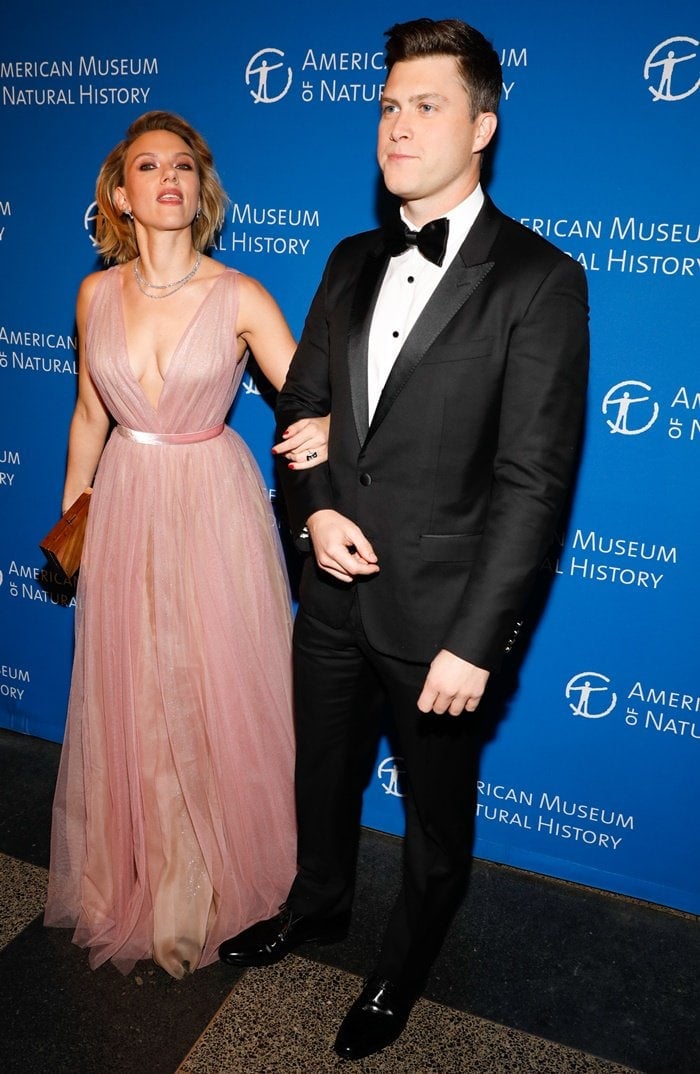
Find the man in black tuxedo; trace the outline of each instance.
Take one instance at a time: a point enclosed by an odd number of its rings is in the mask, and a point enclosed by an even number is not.
[[[313,553],[304,566],[295,632],[297,739],[298,874],[281,914],[222,944],[221,958],[235,965],[260,965],[276,961],[304,941],[331,942],[346,933],[352,899],[362,791],[376,748],[380,709],[388,698],[407,776],[404,878],[375,969],[339,1030],[335,1051],[349,1059],[371,1054],[399,1037],[466,887],[473,830],[477,755],[474,712],[517,627],[523,603],[551,540],[572,475],[584,410],[588,349],[586,281],[579,264],[496,209],[479,185],[481,158],[495,132],[502,76],[497,55],[479,32],[457,20],[418,19],[388,31],[387,78],[379,124],[378,158],[388,190],[400,198],[402,225],[346,238],[331,254],[277,408],[281,430],[299,417],[331,413],[328,463],[299,472],[285,467],[283,482],[293,528],[310,536]]]

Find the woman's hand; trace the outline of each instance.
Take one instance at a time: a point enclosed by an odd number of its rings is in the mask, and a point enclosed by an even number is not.
[[[293,423],[284,431],[282,441],[272,448],[273,453],[285,458],[290,469],[299,470],[312,468],[326,461],[328,457],[328,442],[330,422],[330,414],[323,417],[303,418]]]

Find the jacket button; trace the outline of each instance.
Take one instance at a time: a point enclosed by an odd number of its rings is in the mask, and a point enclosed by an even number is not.
[[[372,481],[370,474],[364,472],[360,474],[359,480],[361,485],[366,486],[371,485]]]

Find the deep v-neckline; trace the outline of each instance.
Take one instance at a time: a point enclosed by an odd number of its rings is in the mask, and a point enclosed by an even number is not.
[[[162,379],[162,384],[155,407],[148,397],[134,371],[130,361],[122,281],[121,277],[117,274],[118,297],[123,344],[123,350],[126,367],[129,375],[154,415],[159,415],[162,396],[168,382],[171,378],[171,371],[184,341],[211,295],[215,291],[220,280],[228,274],[225,268],[216,278],[188,321],[172,351],[166,372]]]

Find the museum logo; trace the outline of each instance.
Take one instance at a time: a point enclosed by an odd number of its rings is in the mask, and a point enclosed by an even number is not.
[[[642,380],[630,379],[616,383],[604,395],[601,407],[610,435],[617,434],[624,437],[638,436],[647,432],[654,426],[661,414],[661,406],[655,397],[653,387]],[[666,394],[662,423],[668,422],[667,435],[672,440],[700,441],[700,391],[695,390],[695,386],[679,385],[672,396]]]
[[[678,36],[669,38],[657,45],[646,58],[644,69],[644,78],[649,84],[647,88],[654,101],[676,102],[692,95],[700,88],[700,41],[690,36]]]
[[[573,676],[566,685],[565,693],[572,715],[589,719],[600,719],[609,715],[613,710],[617,702],[617,696],[611,687],[611,679],[599,672],[586,671]]]
[[[658,687],[640,679],[622,691],[620,696],[624,698],[619,707],[624,719],[624,726],[653,734],[659,733],[667,738],[681,740],[688,743],[700,741],[700,694],[668,686]],[[565,694],[571,715],[589,720],[598,720],[610,715],[618,704],[618,692],[613,688],[612,681],[607,675],[593,671],[585,671],[575,675],[566,683]]]
[[[658,418],[659,406],[651,397],[651,386],[641,381],[629,380],[614,385],[605,395],[601,408],[611,433],[627,436],[635,436],[648,431]]]
[[[285,55],[282,50],[272,47],[268,47],[260,50],[254,54],[248,62],[245,71],[245,81],[253,100],[257,104],[272,104],[281,100],[287,93],[292,85],[293,77],[292,68],[285,64]]]
[[[397,797],[404,797],[405,793],[402,787],[402,777],[405,771],[403,759],[391,756],[386,758],[381,761],[377,768],[377,776],[386,794]]]

